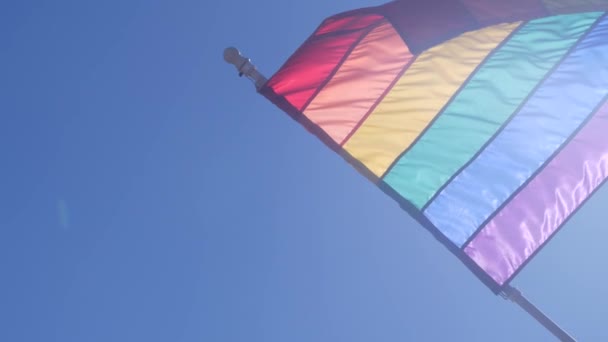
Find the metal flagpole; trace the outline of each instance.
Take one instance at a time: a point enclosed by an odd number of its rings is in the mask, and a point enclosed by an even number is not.
[[[573,342],[577,341],[572,337],[529,301],[523,295],[519,290],[509,285],[507,285],[501,294],[504,299],[509,300],[517,304],[534,318],[555,336],[561,341]]]
[[[501,293],[502,297],[517,304],[533,317],[554,335],[562,341],[571,342],[576,342],[573,338],[550,319],[523,296],[521,292],[517,289],[507,285]],[[256,68],[249,59],[241,55],[238,49],[232,47],[224,49],[224,57],[225,61],[235,66],[240,76],[245,76],[253,82],[257,90],[260,90],[267,80]]]

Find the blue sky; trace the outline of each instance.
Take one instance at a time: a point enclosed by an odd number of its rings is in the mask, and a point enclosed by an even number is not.
[[[355,341],[549,341],[553,338],[519,308],[492,294],[479,280],[392,201],[315,138],[261,96],[221,58],[225,46],[236,45],[267,75],[271,75],[325,17],[342,11],[382,3],[378,1],[289,2],[276,0],[227,2],[151,1],[22,1],[4,5],[0,15],[0,159],[0,341]],[[608,298],[604,295],[608,273],[605,262],[608,257],[605,207],[608,191],[600,191],[513,282],[534,302],[581,341],[607,340]]]

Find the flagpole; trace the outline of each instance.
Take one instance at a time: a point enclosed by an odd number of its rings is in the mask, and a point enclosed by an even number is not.
[[[577,341],[548,317],[526,298],[523,295],[519,290],[509,285],[504,288],[502,295],[504,299],[514,302],[527,312],[555,336],[561,341],[569,342],[573,342]]]

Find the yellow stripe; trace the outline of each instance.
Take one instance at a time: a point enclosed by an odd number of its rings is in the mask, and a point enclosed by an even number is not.
[[[345,150],[365,165],[372,172],[379,178],[400,154],[410,146],[466,80],[479,64],[483,62],[487,55],[503,41],[521,23],[497,25],[477,31],[467,33],[422,53],[410,67],[365,122],[348,141],[344,146]]]

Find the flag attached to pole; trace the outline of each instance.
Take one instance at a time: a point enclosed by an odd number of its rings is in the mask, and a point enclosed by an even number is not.
[[[261,87],[260,92],[340,155],[397,202],[451,251],[493,291],[498,294],[608,177],[608,58],[608,0],[585,1],[535,0],[426,0],[422,1],[394,1],[381,6],[350,11],[327,18],[274,75]]]

